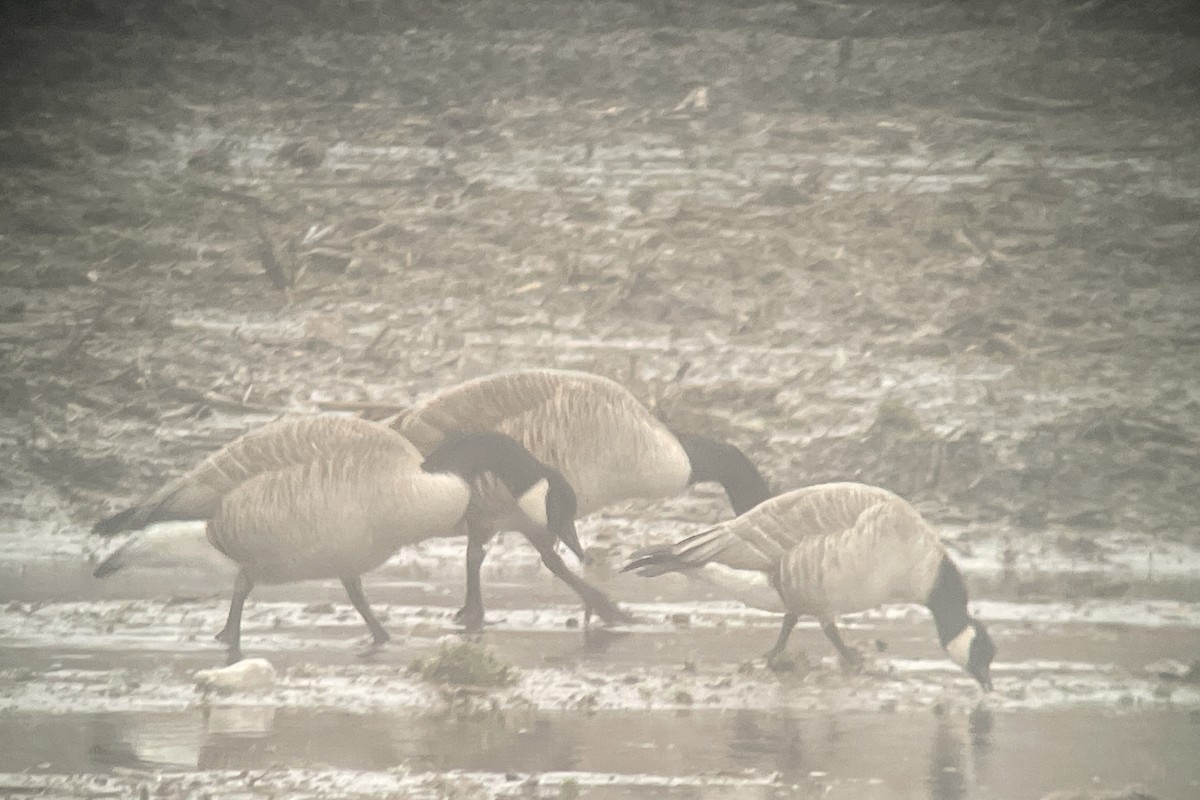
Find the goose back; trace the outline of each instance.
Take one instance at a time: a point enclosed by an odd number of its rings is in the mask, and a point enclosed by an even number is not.
[[[470,498],[468,485],[456,475],[424,472],[420,468],[421,456],[406,440],[389,432],[385,437],[358,441],[323,458],[255,475],[226,494],[208,525],[207,536],[212,545],[240,565],[254,582],[276,583],[315,578],[356,576],[377,567],[401,546],[435,536],[456,535]]]
[[[884,489],[853,483],[833,483],[799,489],[770,498],[744,514],[669,545],[649,547],[637,552],[628,567],[648,577],[666,572],[691,569],[712,565],[728,567],[735,570],[752,570],[774,575],[786,552],[806,538],[843,532],[853,525],[863,510],[879,502],[896,496]]]
[[[424,452],[432,450],[450,430],[492,430],[509,435],[527,448],[537,459],[561,471],[578,495],[578,512],[581,516],[618,500],[643,497],[652,498],[681,493],[687,485],[692,470],[686,453],[676,437],[619,383],[592,374],[571,371],[536,370],[491,376],[470,381],[435,395],[396,420],[392,426]]]
[[[789,518],[797,525],[802,538],[786,552],[773,579],[785,604],[792,612],[812,614],[822,619],[831,619],[841,614],[869,609],[890,601],[925,603],[947,553],[936,532],[907,501],[885,490],[851,484],[838,484],[806,489],[809,493],[790,505],[791,513],[776,517],[774,524],[786,523]]]
[[[135,506],[103,521],[96,526],[96,532],[106,534],[141,528],[153,523],[172,520],[204,520],[216,513],[223,497],[238,486],[258,475],[328,457],[356,444],[383,437],[390,439],[396,448],[407,448],[415,457],[416,451],[410,443],[384,426],[353,417],[315,416],[279,420],[247,433],[227,445]]]

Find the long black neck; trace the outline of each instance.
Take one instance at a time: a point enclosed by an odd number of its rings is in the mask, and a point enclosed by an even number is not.
[[[550,477],[548,469],[517,441],[503,434],[489,431],[450,431],[422,463],[422,470],[431,473],[454,473],[469,482],[486,472],[494,474],[514,496],[520,496],[539,480]]]
[[[688,456],[691,466],[690,484],[708,481],[715,481],[723,486],[736,515],[740,515],[772,496],[769,485],[750,460],[735,446],[709,438],[684,434],[675,434]]]
[[[940,643],[944,647],[966,628],[971,620],[968,610],[968,598],[966,586],[959,571],[946,555],[940,563],[935,583],[929,593],[926,603],[933,615]]]

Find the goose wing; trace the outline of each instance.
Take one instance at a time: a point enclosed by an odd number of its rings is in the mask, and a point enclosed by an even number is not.
[[[427,454],[453,429],[498,431],[515,439],[541,461],[561,471],[577,492],[581,515],[619,499],[681,491],[686,485],[691,469],[685,452],[675,437],[624,387],[606,378],[581,372],[537,370],[501,374],[471,381],[439,393],[393,422],[393,426]]]
[[[583,395],[593,396],[597,402],[625,404],[632,396],[620,385],[602,377],[581,372],[558,370],[527,370],[478,378],[440,392],[416,406],[393,422],[392,427],[406,436],[423,452],[427,453],[435,447],[446,433],[454,429],[505,432],[514,427],[531,428],[528,421],[562,416],[556,412],[566,399]]]
[[[859,484],[841,483],[814,486],[788,492],[770,499],[738,517],[670,545],[651,547],[634,553],[633,559],[625,568],[646,576],[702,567],[707,564],[718,564],[735,569],[756,571],[773,574],[788,551],[805,540],[842,532],[853,526],[863,511],[894,495],[886,490]]]
[[[808,509],[806,519],[817,519],[811,534],[800,538],[781,559],[776,586],[789,609],[829,618],[839,614],[868,609],[890,601],[924,602],[946,552],[937,533],[907,501],[885,490],[854,486],[827,493],[825,502],[819,504],[823,517]]]
[[[354,575],[373,569],[404,544],[453,533],[466,512],[470,496],[468,485],[454,475],[427,473],[420,468],[420,456],[406,440],[399,446],[395,440],[381,439],[359,442],[327,457],[255,475],[224,496],[206,531],[213,546],[243,566],[255,579],[271,582]]]
[[[103,535],[137,529],[160,521],[206,519],[216,512],[222,497],[243,483],[257,476],[298,464],[309,463],[378,439],[390,441],[393,447],[408,451],[413,461],[419,461],[419,456],[410,442],[384,426],[353,417],[315,416],[276,421],[241,436],[204,460],[198,465],[134,506],[97,523],[93,532]]]

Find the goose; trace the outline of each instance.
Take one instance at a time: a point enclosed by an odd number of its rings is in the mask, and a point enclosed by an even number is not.
[[[547,369],[501,373],[472,380],[436,393],[389,423],[425,453],[432,449],[452,430],[493,430],[513,437],[542,462],[560,471],[576,492],[580,517],[616,502],[635,498],[656,499],[679,495],[690,485],[711,480],[722,485],[736,514],[744,513],[771,495],[768,484],[750,460],[736,446],[710,438],[673,432],[653,415],[632,393],[615,381],[585,372]],[[455,618],[469,630],[481,628],[484,614],[479,575],[485,554],[484,545],[503,527],[477,518],[468,533],[466,600]],[[585,604],[585,626],[593,611],[609,624],[630,619],[614,604]]]
[[[713,563],[735,570],[757,571],[767,576],[782,601],[786,613],[776,643],[766,655],[770,664],[783,654],[789,637],[801,614],[815,616],[847,668],[861,664],[861,656],[843,642],[836,624],[838,615],[869,609],[887,602],[912,602],[926,605],[932,613],[940,644],[954,662],[968,672],[985,690],[991,690],[990,667],[996,648],[983,623],[969,614],[967,587],[937,533],[907,501],[883,488],[856,483],[830,483],[790,491],[768,500],[741,516],[674,543],[640,550],[623,569],[647,577],[673,572],[688,572]]]
[[[321,416],[279,421],[240,437],[143,501],[98,522],[92,531],[104,537],[167,520],[203,520],[206,542],[239,566],[226,625],[216,637],[228,646],[229,663],[240,661],[240,624],[244,603],[256,583],[278,584],[311,579],[338,578],[371,633],[375,648],[390,638],[373,613],[363,592],[361,575],[383,563],[399,547],[434,537],[463,535],[476,480],[492,474],[510,501],[503,521],[530,537],[538,548],[553,551],[555,536],[578,554],[582,553],[574,526],[576,500],[569,484],[558,472],[538,462],[514,440],[501,434],[453,432],[425,458],[408,439],[386,427],[357,418]],[[137,536],[96,567],[94,575],[103,578],[137,562],[140,556],[156,549]]]

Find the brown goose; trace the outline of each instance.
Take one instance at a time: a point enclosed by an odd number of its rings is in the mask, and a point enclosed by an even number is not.
[[[392,426],[425,452],[438,445],[450,430],[493,430],[513,437],[544,463],[560,471],[576,492],[580,516],[619,501],[636,498],[655,499],[677,495],[696,482],[715,481],[723,486],[736,514],[743,513],[771,495],[767,482],[738,448],[709,438],[673,433],[625,388],[612,380],[579,371],[532,370],[492,375],[443,390],[393,421]],[[481,628],[484,613],[479,580],[485,545],[502,528],[497,521],[474,519],[469,532],[466,602],[456,618],[469,629]],[[593,610],[609,623],[628,619],[612,602],[586,604],[589,617]]]
[[[528,534],[538,546],[552,550],[555,535],[580,553],[574,526],[575,495],[558,472],[541,464],[513,439],[493,433],[454,433],[426,458],[404,437],[380,425],[353,418],[315,417],[277,422],[239,438],[141,503],[97,523],[93,531],[105,536],[167,520],[204,520],[207,541],[240,567],[227,622],[218,638],[228,644],[230,662],[240,659],[240,619],[245,600],[256,583],[278,583],[325,578],[339,578],[378,646],[390,638],[369,608],[359,577],[382,563],[400,547],[434,537],[461,535],[472,498],[471,484],[485,474],[495,476],[493,493],[509,499],[500,516],[511,526]],[[151,538],[133,539],[98,566],[94,573],[101,578],[137,562]]]
[[[698,570],[710,565],[765,574],[780,597],[786,612],[778,639],[767,657],[772,660],[782,654],[800,614],[813,614],[847,666],[858,663],[862,658],[842,641],[835,622],[840,614],[870,609],[886,602],[912,602],[926,605],[932,612],[940,643],[951,658],[987,689],[991,689],[990,668],[996,649],[984,625],[969,614],[967,588],[936,532],[907,501],[884,489],[855,483],[832,483],[795,490],[766,501],[744,515],[670,545],[646,549],[637,553],[625,568],[647,577],[666,573]]]

